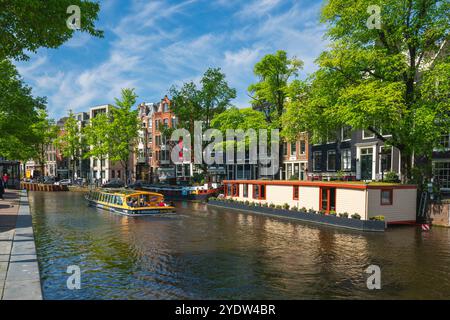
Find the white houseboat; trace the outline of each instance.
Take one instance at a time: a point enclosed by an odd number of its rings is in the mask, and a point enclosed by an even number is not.
[[[311,209],[318,211],[324,211],[328,214],[332,211],[338,213],[359,214],[364,221],[377,216],[384,216],[384,220],[389,224],[407,224],[416,222],[416,209],[417,187],[413,185],[409,185],[382,183],[346,182],[281,181],[247,180],[224,180],[225,189],[224,193],[225,197],[241,201],[257,202],[278,205],[287,204],[292,207]]]

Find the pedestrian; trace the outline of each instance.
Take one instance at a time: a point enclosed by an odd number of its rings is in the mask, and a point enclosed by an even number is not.
[[[5,192],[3,180],[1,178],[0,181],[0,199],[3,200],[4,200],[4,196],[3,198]]]
[[[5,190],[7,187],[8,189],[8,183],[9,177],[7,173],[4,173],[3,177],[2,177],[4,185]]]

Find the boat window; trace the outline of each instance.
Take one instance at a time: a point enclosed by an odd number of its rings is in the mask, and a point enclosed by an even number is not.
[[[123,201],[122,197],[118,196],[117,199],[117,204],[119,205],[123,205]]]

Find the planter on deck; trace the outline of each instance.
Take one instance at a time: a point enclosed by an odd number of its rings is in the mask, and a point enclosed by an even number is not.
[[[207,203],[210,205],[232,209],[254,212],[254,213],[291,219],[305,221],[313,223],[330,225],[335,226],[364,231],[376,231],[380,232],[385,230],[386,225],[384,221],[364,220],[360,220],[349,218],[344,218],[331,215],[323,215],[315,213],[304,213],[299,211],[295,211],[265,207],[255,206],[251,206],[239,203],[228,202],[224,201],[211,200]]]

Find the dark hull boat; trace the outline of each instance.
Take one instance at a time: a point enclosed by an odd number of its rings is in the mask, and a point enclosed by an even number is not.
[[[198,201],[206,201],[210,197],[216,197],[220,192],[222,188],[209,188],[193,186],[182,186],[160,185],[145,185],[134,188],[137,190],[141,190],[145,191],[158,193],[163,195],[165,199],[170,200],[175,200]]]

